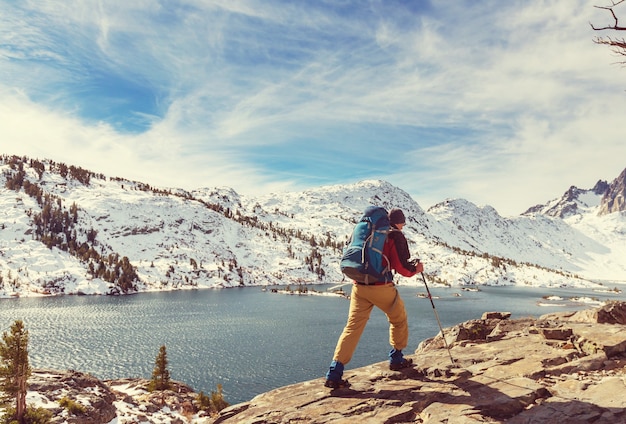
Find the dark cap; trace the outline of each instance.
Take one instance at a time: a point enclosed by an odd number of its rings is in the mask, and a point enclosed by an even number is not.
[[[391,224],[404,224],[405,222],[405,216],[402,210],[401,210],[397,208],[393,208],[389,213],[389,219]]]

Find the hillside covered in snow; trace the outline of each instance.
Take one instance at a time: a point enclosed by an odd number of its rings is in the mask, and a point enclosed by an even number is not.
[[[205,188],[192,191],[154,187],[149,184],[96,174],[72,165],[22,157],[0,156],[0,297],[58,294],[124,294],[144,291],[265,285],[334,284],[343,281],[338,264],[345,242],[361,212],[370,204],[403,208],[407,217],[406,233],[412,253],[425,263],[426,275],[433,283],[452,285],[475,285],[591,286],[599,282],[610,287],[626,280],[626,214],[624,206],[626,170],[613,183],[599,182],[592,190],[570,188],[562,197],[531,208],[521,216],[504,218],[489,206],[480,207],[462,199],[448,199],[425,211],[408,193],[383,181],[368,181],[253,197],[243,196],[228,188]],[[420,280],[398,279],[401,284],[419,284]]]

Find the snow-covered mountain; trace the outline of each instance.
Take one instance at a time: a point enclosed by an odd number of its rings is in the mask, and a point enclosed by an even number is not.
[[[571,189],[561,198],[533,208],[517,218],[504,218],[489,206],[479,207],[463,199],[447,200],[425,211],[406,192],[383,181],[369,181],[253,197],[240,195],[229,188],[207,188],[190,191],[153,187],[143,183],[108,177],[66,164],[0,155],[0,297],[63,293],[110,294],[202,287],[225,287],[254,285],[336,283],[343,281],[337,262],[353,225],[367,205],[403,208],[408,219],[405,230],[412,252],[423,260],[430,282],[445,284],[496,284],[588,286],[599,280],[609,284],[626,280],[626,217],[619,183],[600,183],[590,190]],[[419,284],[419,280],[400,279],[401,283]],[[615,189],[609,200],[607,194],[614,185]]]

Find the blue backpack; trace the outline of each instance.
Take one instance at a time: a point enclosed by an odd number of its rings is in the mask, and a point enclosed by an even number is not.
[[[366,210],[354,229],[349,243],[344,250],[340,265],[343,274],[359,283],[370,284],[377,282],[394,280],[389,265],[383,266],[383,249],[387,236],[391,229],[387,211],[383,207],[369,206]]]

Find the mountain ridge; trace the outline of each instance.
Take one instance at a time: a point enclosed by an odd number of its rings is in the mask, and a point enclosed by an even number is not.
[[[342,279],[337,260],[356,220],[368,204],[403,208],[407,217],[406,233],[411,251],[426,263],[426,274],[433,283],[456,285],[468,284],[590,286],[593,280],[624,280],[626,267],[620,259],[626,240],[625,219],[623,210],[601,215],[597,213],[602,201],[584,203],[560,219],[540,209],[507,219],[490,206],[479,207],[463,199],[447,199],[425,211],[408,193],[383,180],[366,180],[351,184],[324,186],[301,191],[246,197],[227,187],[188,190],[152,187],[147,184],[103,175],[59,163],[12,156],[0,156],[0,202],[2,209],[0,244],[0,297],[51,294],[117,294],[156,290],[284,284],[339,283]],[[420,282],[401,279],[401,283],[416,284]],[[582,192],[568,201],[579,201]]]

